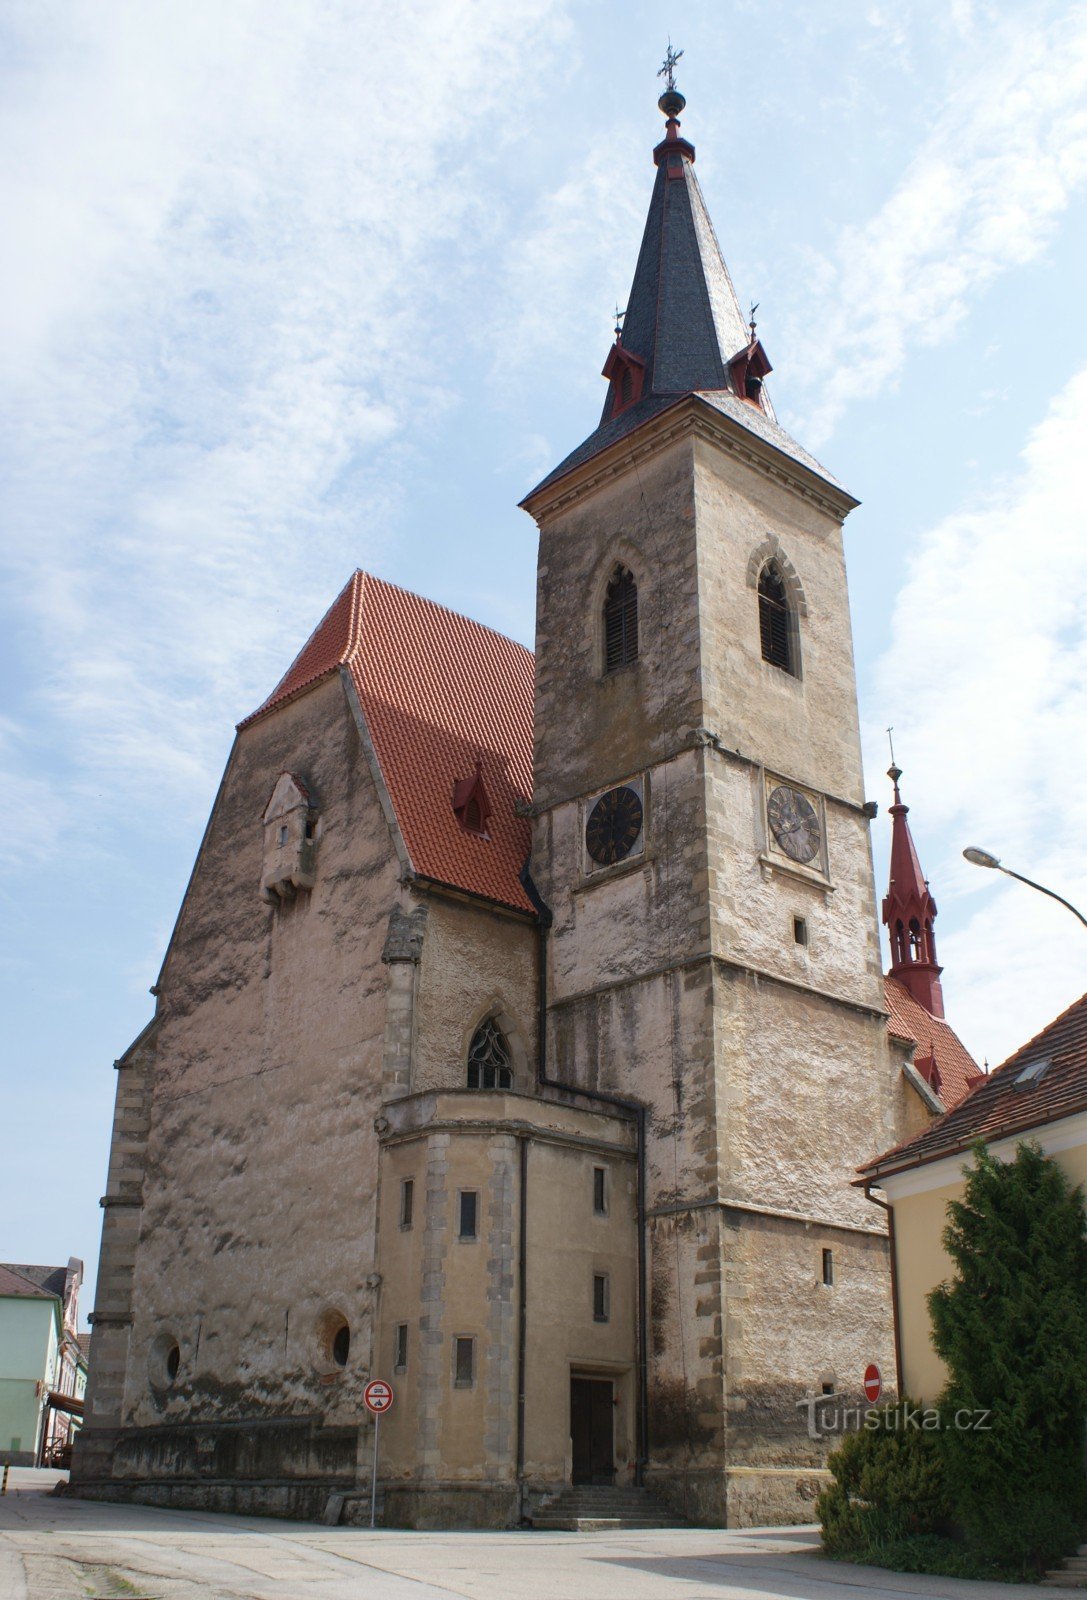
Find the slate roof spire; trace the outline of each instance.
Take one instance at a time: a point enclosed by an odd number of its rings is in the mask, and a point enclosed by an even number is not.
[[[687,103],[673,82],[677,54],[669,50],[669,83],[658,103],[665,120],[665,136],[653,149],[656,176],[628,303],[602,371],[610,385],[597,429],[536,487],[543,488],[628,434],[660,412],[693,394],[836,487],[834,478],[779,426],[762,382],[772,366],[750,320],[742,312],[694,170],[695,146],[681,134],[679,115]]]
[[[902,802],[899,786],[902,771],[893,761],[888,773],[894,787],[894,802],[889,809],[892,820],[892,841],[889,887],[882,906],[882,919],[889,931],[892,962],[888,976],[898,979],[920,1005],[934,1017],[943,1018],[944,1008],[933,928],[937,908],[922,870],[907,819],[908,807]]]

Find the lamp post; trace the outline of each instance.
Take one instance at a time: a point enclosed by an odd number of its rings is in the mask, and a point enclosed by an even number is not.
[[[996,870],[1054,899],[1067,908],[1087,928],[1087,918],[1066,899],[1052,890],[1002,865],[999,859],[990,853],[976,847],[968,847],[962,852],[965,859],[975,865]]]

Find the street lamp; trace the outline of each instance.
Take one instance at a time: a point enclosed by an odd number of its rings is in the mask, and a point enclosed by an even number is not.
[[[1052,890],[1002,865],[999,859],[990,853],[977,847],[968,847],[962,852],[965,859],[973,864],[983,867],[997,870],[1056,900],[1073,913],[1083,925],[1087,928],[1087,918],[1067,900]]]

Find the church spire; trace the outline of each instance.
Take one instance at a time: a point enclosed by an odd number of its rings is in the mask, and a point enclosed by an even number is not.
[[[694,172],[695,147],[680,134],[679,115],[687,103],[675,85],[674,68],[681,54],[670,47],[662,69],[668,83],[657,104],[666,119],[665,136],[652,151],[657,174],[637,266],[622,329],[604,369],[612,381],[601,421],[602,425],[639,400],[674,398],[691,392],[724,391],[749,401],[773,416],[761,393],[762,379],[772,368],[743,316]],[[636,367],[634,384],[625,381],[624,365]]]
[[[937,908],[922,870],[907,819],[908,807],[902,802],[899,787],[902,770],[893,762],[888,772],[894,787],[894,802],[891,806],[892,838],[889,887],[882,906],[882,919],[889,931],[891,954],[890,976],[900,981],[915,999],[934,1017],[943,1018],[944,1012],[940,974],[942,969],[937,962],[933,927]]]

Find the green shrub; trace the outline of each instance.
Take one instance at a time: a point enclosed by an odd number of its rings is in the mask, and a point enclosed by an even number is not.
[[[952,1517],[943,1461],[935,1433],[923,1431],[917,1424],[917,1408],[908,1401],[870,1413],[862,1430],[846,1437],[827,1462],[835,1481],[818,1497],[817,1510],[822,1526],[824,1550],[830,1555],[874,1558],[876,1548],[919,1535],[937,1534],[946,1530]]]
[[[956,1267],[956,1276],[929,1295],[934,1346],[948,1368],[949,1382],[940,1403],[946,1424],[940,1436],[956,1510],[970,1544],[1008,1570],[1038,1571],[1074,1551],[1087,1527],[1087,1489],[1083,1468],[1084,1420],[1087,1415],[1087,1238],[1082,1194],[1035,1144],[1019,1144],[1014,1162],[999,1161],[979,1144],[961,1201],[950,1203],[943,1241]],[[965,1430],[946,1425],[958,1411],[989,1412],[986,1428]]]

